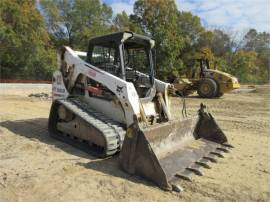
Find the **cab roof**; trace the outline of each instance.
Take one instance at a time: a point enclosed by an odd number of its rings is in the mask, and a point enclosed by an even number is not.
[[[145,46],[149,46],[152,48],[153,48],[155,44],[154,40],[153,40],[149,37],[138,34],[131,32],[126,31],[122,32],[118,32],[102,36],[97,37],[90,39],[89,44],[89,46],[93,46],[98,45],[102,46],[111,47],[117,44],[123,43],[129,46],[134,47],[142,45]]]

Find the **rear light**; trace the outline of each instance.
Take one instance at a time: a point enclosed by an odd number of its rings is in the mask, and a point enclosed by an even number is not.
[[[88,86],[87,90],[92,93],[96,95],[102,95],[102,91],[103,93],[102,89],[98,88],[99,87]]]

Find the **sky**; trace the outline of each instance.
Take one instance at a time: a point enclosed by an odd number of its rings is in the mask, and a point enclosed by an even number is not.
[[[176,0],[176,3],[179,10],[184,11],[189,11],[201,18],[203,25],[209,28],[218,28],[229,29],[237,31],[242,31],[246,30],[250,28],[254,28],[261,32],[264,31],[270,32],[270,0]],[[133,5],[136,0],[101,0],[105,3],[109,4],[113,8],[114,13],[118,13],[124,10],[130,15],[133,11]]]

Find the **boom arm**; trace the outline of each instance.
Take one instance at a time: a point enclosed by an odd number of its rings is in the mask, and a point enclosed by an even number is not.
[[[68,47],[65,47],[64,53],[62,53],[62,62],[65,62],[68,67],[73,67],[73,72],[70,79],[69,83],[69,87],[73,87],[77,79],[80,74],[84,75],[100,83],[105,86],[115,94],[119,100],[125,112],[126,120],[128,126],[133,123],[133,115],[136,114],[136,115],[140,113],[139,100],[137,93],[133,84],[125,81],[98,68],[97,68],[81,59],[75,51]]]

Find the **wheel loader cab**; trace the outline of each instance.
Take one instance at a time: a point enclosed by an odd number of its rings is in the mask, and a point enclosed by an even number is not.
[[[206,71],[204,70],[210,69],[210,67],[209,60],[207,59],[203,59],[199,60],[200,64],[201,72]]]
[[[146,97],[150,95],[154,84],[154,72],[153,51],[154,41],[147,37],[132,33],[128,32],[120,32],[100,37],[94,38],[90,40],[88,52],[87,57],[87,62],[111,74],[129,82],[132,82],[134,85],[140,98]]]
[[[205,71],[210,69],[210,67],[209,60],[207,59],[197,59],[196,61],[195,59],[194,69],[193,67],[192,72],[191,79],[196,79],[203,78],[205,77],[205,73],[204,73]]]

